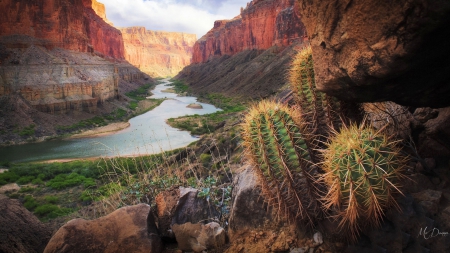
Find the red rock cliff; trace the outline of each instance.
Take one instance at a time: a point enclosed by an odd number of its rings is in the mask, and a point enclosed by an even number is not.
[[[190,34],[173,32],[155,31],[146,30],[145,27],[130,27],[121,29],[125,46],[125,59],[144,72],[152,76],[174,76],[186,66],[190,64],[193,50],[193,46],[197,38],[195,34]]]
[[[0,36],[16,35],[17,34],[25,35],[44,40],[42,43],[47,47],[58,47],[81,52],[88,52],[97,51],[107,56],[119,59],[123,59],[124,51],[123,40],[120,31],[106,23],[102,18],[98,16],[92,8],[92,4],[91,0],[74,1],[66,0],[4,0],[0,2],[0,9],[4,10],[0,16]]]
[[[297,1],[293,0],[255,0],[247,4],[246,8],[242,10],[240,15],[231,20],[224,20],[216,21],[213,28],[194,45],[193,63],[207,62],[213,56],[232,55],[250,49],[267,49],[274,45],[289,46],[294,40],[305,39],[305,30],[297,12],[298,8],[295,5]]]

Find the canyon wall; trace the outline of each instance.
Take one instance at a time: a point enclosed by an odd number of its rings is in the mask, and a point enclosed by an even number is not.
[[[231,20],[220,20],[215,22],[213,28],[205,35],[197,41],[194,46],[193,63],[198,63],[205,62],[214,57],[219,57],[225,55],[233,55],[243,51],[255,49],[260,50],[264,50],[274,46],[289,46],[295,41],[302,40],[306,40],[305,30],[298,14],[298,7],[295,0],[254,0],[247,4],[246,8],[241,10],[240,15]]]
[[[127,28],[121,28],[125,46],[125,59],[145,73],[155,77],[159,77],[174,76],[180,72],[183,68],[191,63],[193,50],[193,46],[197,39],[195,34],[190,34],[173,32],[155,31],[146,30],[145,27],[131,27]]]
[[[106,23],[102,18],[98,16],[92,8],[92,4],[91,0],[74,1],[66,0],[4,0],[0,2],[0,9],[3,10],[0,16],[0,36],[21,35],[27,35],[34,38],[41,39],[41,43],[48,48],[59,47],[70,50],[82,52],[92,52],[96,51],[103,55],[118,59],[123,59],[124,51],[123,40],[120,31]],[[14,44],[18,47],[18,42]]]
[[[297,1],[291,0],[256,0],[247,4],[246,8],[241,10],[241,15],[231,20],[224,20],[216,21],[213,28],[194,44],[193,63],[187,67],[177,76],[188,84],[195,93],[221,93],[229,96],[259,99],[277,93],[286,83],[286,73],[290,63],[292,55],[307,41],[305,29],[299,17]]]
[[[22,104],[34,110],[52,115],[60,115],[75,112],[86,112],[85,116],[101,113],[97,110],[99,105],[103,105],[105,101],[119,98],[121,94],[146,83],[153,81],[150,77],[124,60],[124,46],[121,32],[104,21],[106,18],[104,5],[94,0],[73,1],[69,0],[6,0],[0,2],[0,8],[4,11],[0,18],[0,98],[9,103],[15,103],[19,100],[23,100]],[[0,119],[0,128],[11,124]],[[21,106],[11,104],[5,106],[17,109]],[[11,119],[13,115],[5,115]],[[35,119],[35,124],[40,125]],[[101,16],[97,16],[96,10]],[[13,97],[18,99],[7,99]]]

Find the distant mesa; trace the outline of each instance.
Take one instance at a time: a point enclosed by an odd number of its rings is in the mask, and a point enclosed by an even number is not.
[[[188,104],[190,105],[186,106],[187,108],[196,109],[203,109],[203,106],[201,104],[191,103],[193,104]]]

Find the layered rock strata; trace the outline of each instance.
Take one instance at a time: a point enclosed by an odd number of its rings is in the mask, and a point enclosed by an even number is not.
[[[334,96],[361,102],[387,101],[391,100],[401,104],[419,107],[442,107],[450,105],[449,95],[450,65],[446,63],[450,55],[450,50],[445,39],[450,36],[450,2],[443,0],[421,0],[409,1],[405,0],[384,2],[374,0],[364,1],[331,0],[325,1],[319,1],[299,0],[299,10],[302,15],[302,21],[307,29],[313,51],[317,88]]]
[[[128,28],[121,28],[125,46],[125,59],[132,64],[137,67],[142,71],[154,77],[158,77],[174,76],[180,72],[183,68],[191,63],[194,43],[197,39],[195,34],[190,34],[173,32],[155,31],[146,30],[145,27],[130,27]]]
[[[273,46],[289,46],[295,41],[302,40],[306,40],[305,30],[297,12],[296,0],[283,0],[279,1],[273,0],[255,0],[248,3],[246,8],[241,10],[240,15],[231,20],[219,20],[214,23],[214,27],[205,35],[196,42],[194,46],[193,63],[200,63],[205,62],[212,58],[227,55],[233,55],[246,50],[250,50],[254,49],[261,50],[267,49]]]
[[[38,111],[54,114],[62,114],[71,111],[83,111],[95,114],[97,105],[109,99],[117,98],[119,94],[119,80],[131,81],[144,78],[144,74],[138,71],[129,71],[133,67],[123,63],[115,63],[98,56],[94,56],[90,54],[60,49],[47,50],[43,47],[31,44],[26,48],[17,49],[4,46],[0,48],[2,65],[0,65],[0,96],[12,94],[19,94],[31,104]],[[26,36],[13,36],[15,41],[24,40],[29,42],[33,39]]]
[[[81,52],[92,52],[96,51],[106,56],[118,59],[123,59],[124,53],[124,49],[122,37],[120,31],[106,23],[102,18],[98,16],[92,8],[92,4],[91,0],[74,1],[64,0],[6,0],[0,2],[0,9],[5,10],[0,17],[0,36],[5,36],[21,34],[42,40],[42,45],[48,48],[58,47]],[[14,46],[21,47],[21,43],[13,43]]]

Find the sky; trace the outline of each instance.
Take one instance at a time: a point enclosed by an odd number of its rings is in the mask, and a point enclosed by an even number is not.
[[[144,26],[149,30],[192,33],[196,34],[198,39],[213,27],[215,20],[230,19],[240,14],[240,8],[245,6],[251,0],[153,0],[97,0],[105,5],[107,19],[114,23],[116,27]]]

